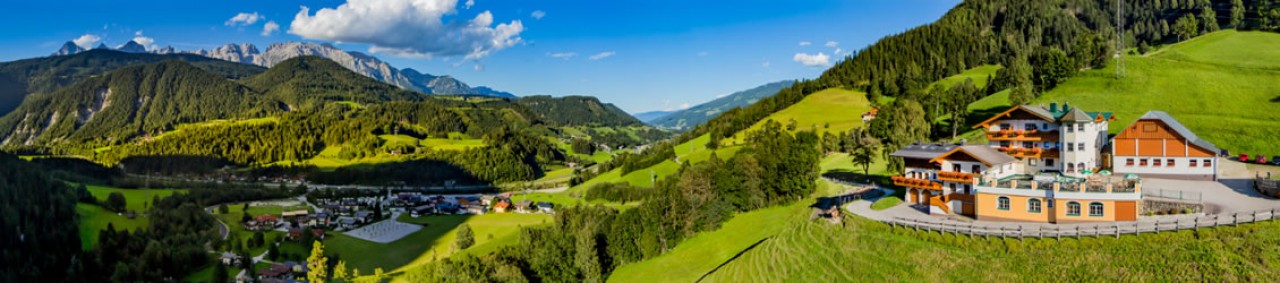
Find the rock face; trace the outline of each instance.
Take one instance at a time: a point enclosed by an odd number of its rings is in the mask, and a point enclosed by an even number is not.
[[[51,55],[53,56],[72,55],[86,50],[84,49],[74,43],[75,42],[68,41],[56,52]]]
[[[140,44],[134,41],[130,41],[125,44],[116,50],[123,52],[130,53],[147,53],[146,48]]]
[[[376,57],[361,53],[342,50],[331,45],[299,42],[272,43],[265,51],[259,51],[254,44],[228,44],[207,51],[202,49],[198,50],[180,51],[170,46],[149,51],[143,46],[134,41],[130,41],[116,50],[132,53],[175,54],[182,53],[193,54],[237,63],[261,66],[269,68],[283,61],[300,56],[315,56],[329,59],[356,73],[405,89],[428,94],[479,95],[508,98],[515,98],[515,95],[485,87],[473,88],[465,83],[449,76],[438,76],[422,73],[412,69],[398,69]],[[55,55],[70,55],[86,50],[68,41]],[[96,49],[111,49],[102,44]]]
[[[210,51],[198,50],[190,53],[223,60],[266,67],[271,67],[283,61],[300,56],[314,56],[326,58],[336,62],[346,68],[362,75],[409,90],[431,94],[484,95],[500,97],[516,97],[512,94],[488,89],[479,91],[460,81],[448,76],[437,76],[421,73],[412,69],[398,69],[375,57],[363,53],[346,51],[327,44],[321,44],[297,42],[274,43],[260,53],[253,44],[228,44]]]

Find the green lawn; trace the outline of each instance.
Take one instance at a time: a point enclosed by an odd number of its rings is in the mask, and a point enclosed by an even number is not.
[[[371,274],[374,269],[380,267],[389,273],[396,271],[404,267],[422,264],[447,257],[456,252],[454,248],[457,227],[463,223],[470,225],[475,235],[475,245],[465,251],[487,253],[496,249],[502,245],[513,244],[517,240],[519,228],[553,222],[551,215],[537,214],[487,214],[485,215],[460,215],[412,217],[403,214],[399,221],[425,225],[422,229],[396,241],[386,244],[377,243],[354,238],[341,233],[331,233],[325,241],[326,253],[339,255],[351,268],[359,268],[362,274]]]
[[[875,202],[871,205],[871,209],[876,210],[882,210],[890,208],[899,204],[903,201],[899,197],[888,196],[880,199]]]
[[[1066,103],[1090,111],[1114,111],[1118,120],[1110,124],[1111,133],[1115,134],[1150,109],[1166,111],[1201,137],[1232,153],[1245,152],[1270,156],[1280,154],[1280,127],[1275,126],[1280,116],[1280,72],[1280,58],[1276,42],[1280,42],[1280,33],[1224,31],[1194,39],[1188,42],[1172,46],[1158,54],[1147,57],[1126,57],[1127,77],[1119,80],[1114,78],[1114,65],[1104,69],[1087,71],[1071,79],[1038,99],[1039,103],[1057,102]]]
[[[158,197],[163,198],[171,195],[176,192],[186,193],[186,190],[164,189],[127,189],[117,188],[95,185],[86,185],[91,194],[101,203],[104,203],[109,195],[114,192],[119,192],[126,198],[126,208],[131,211],[142,212],[146,211],[154,197]]]
[[[113,226],[117,231],[136,231],[140,229],[144,229],[148,223],[146,216],[140,215],[133,219],[128,218],[92,204],[76,203],[76,213],[80,218],[78,223],[81,242],[81,247],[86,250],[90,249],[97,245],[99,231],[106,229],[109,224]]]
[[[754,244],[764,241],[777,234],[785,227],[782,223],[798,207],[790,206],[768,208],[740,214],[723,224],[721,228],[713,232],[701,233],[681,243],[665,254],[642,262],[621,266],[610,275],[609,281],[618,282],[693,282],[700,277]]]

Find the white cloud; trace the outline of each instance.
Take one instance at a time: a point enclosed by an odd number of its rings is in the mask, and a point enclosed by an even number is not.
[[[710,53],[706,51],[702,51],[697,53],[697,56],[702,57],[708,56],[709,54]]]
[[[802,41],[798,43],[800,47],[801,46],[810,46],[812,43],[808,41]]]
[[[547,54],[547,56],[552,58],[568,60],[577,55],[577,53],[573,52],[560,52],[558,53],[553,53]]]
[[[820,66],[826,66],[830,65],[830,57],[824,53],[820,52],[816,54],[797,53],[794,55],[793,60],[806,66],[811,66],[815,67]]]
[[[144,36],[142,31],[140,30],[135,32],[135,37],[131,40],[136,42],[144,47],[149,50],[157,48],[152,44],[156,41],[152,38]]]
[[[762,67],[765,68],[766,68],[770,67],[771,63],[770,61],[765,61],[762,63]]]
[[[279,26],[276,22],[272,21],[269,21],[264,24],[263,30],[261,34],[263,36],[269,36],[279,30]]]
[[[427,58],[461,56],[467,59],[480,59],[493,52],[513,46],[521,42],[520,34],[524,29],[520,20],[494,25],[493,14],[486,10],[469,20],[457,21],[443,17],[456,14],[457,0],[348,0],[335,8],[321,8],[312,15],[310,9],[304,6],[296,15],[287,32],[308,39],[370,44],[370,52],[379,52],[397,56]]]
[[[464,5],[466,9],[470,9],[475,4],[474,0],[467,0]]]
[[[825,44],[826,47],[831,48],[836,48],[839,44],[838,42],[834,41],[827,41]]]
[[[101,37],[95,35],[89,34],[85,34],[72,40],[76,45],[86,49],[93,48],[101,41]]]
[[[239,13],[225,22],[224,25],[233,27],[238,26],[248,26],[252,25],[256,23],[260,20],[265,19],[261,15],[256,12],[250,13],[243,13]]]
[[[546,12],[541,10],[536,10],[531,13],[531,17],[532,17],[535,19],[540,20],[546,16]]]
[[[616,54],[616,52],[610,51],[605,51],[607,52],[602,52],[591,56],[590,55],[588,59],[593,60],[598,60],[610,57]]]

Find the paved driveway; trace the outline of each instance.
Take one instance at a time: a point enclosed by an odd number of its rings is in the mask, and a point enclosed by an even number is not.
[[[1271,198],[1262,195],[1252,188],[1252,179],[1238,178],[1231,179],[1221,179],[1217,182],[1211,181],[1196,181],[1157,179],[1149,178],[1143,180],[1143,189],[1156,189],[1197,192],[1201,194],[1206,207],[1206,212],[1211,214],[1216,213],[1248,212],[1275,208],[1280,208],[1280,199]]]

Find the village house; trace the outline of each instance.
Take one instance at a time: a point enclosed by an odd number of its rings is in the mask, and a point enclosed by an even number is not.
[[[276,215],[270,214],[263,214],[255,217],[255,219],[250,226],[252,226],[258,230],[268,230],[273,229],[279,223],[279,219]]]
[[[529,200],[523,200],[516,203],[516,209],[517,213],[533,213],[536,209],[533,202]]]
[[[511,204],[509,201],[505,200],[501,200],[493,206],[496,213],[508,213],[509,207],[510,209]]]
[[[553,204],[549,202],[538,202],[537,207],[538,211],[549,214],[554,213],[554,204]]]
[[[226,252],[222,252],[220,258],[221,263],[228,266],[236,266],[240,264],[240,257],[234,253]]]

